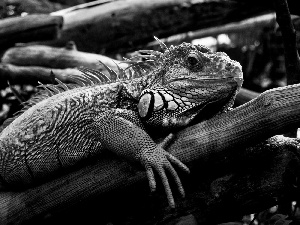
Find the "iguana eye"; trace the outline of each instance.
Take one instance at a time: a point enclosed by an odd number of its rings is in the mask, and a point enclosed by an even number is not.
[[[197,54],[195,53],[190,53],[187,57],[188,64],[191,66],[195,66],[200,60]]]

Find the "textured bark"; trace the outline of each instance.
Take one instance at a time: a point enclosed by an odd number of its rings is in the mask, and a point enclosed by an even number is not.
[[[0,87],[6,87],[7,84],[6,80],[13,84],[27,84],[38,85],[38,81],[45,84],[54,82],[51,76],[51,71],[54,73],[55,77],[62,81],[67,83],[71,82],[70,77],[72,75],[80,74],[79,70],[75,68],[55,69],[45,67],[35,66],[18,66],[11,64],[0,64],[0,81],[1,79]]]
[[[69,42],[66,47],[60,48],[56,48],[47,46],[39,45],[32,45],[20,47],[16,47],[8,49],[2,57],[1,62],[5,64],[13,64],[19,66],[39,66],[43,67],[64,69],[67,68],[74,68],[80,66],[84,66],[92,69],[96,69],[103,70],[103,65],[98,61],[101,61],[110,67],[117,68],[115,64],[111,58],[102,55],[79,51],[76,50],[76,47],[73,42]],[[120,61],[114,60],[118,63]]]
[[[263,15],[253,17],[245,19],[241,21],[231,22],[217,26],[213,26],[193,31],[185,32],[187,33],[178,34],[165,38],[160,39],[167,45],[177,45],[183,42],[191,42],[196,39],[201,38],[207,37],[211,36],[214,37],[220,34],[238,33],[250,30],[257,29],[261,29],[264,27],[274,27],[276,22],[275,13],[268,13]],[[147,46],[155,49],[159,47],[158,43],[152,40]]]
[[[59,15],[63,16],[65,21],[62,33],[62,38],[51,44],[63,44],[68,40],[74,40],[80,50],[109,54],[115,52],[119,53],[124,52],[128,52],[128,49],[140,49],[141,44],[143,45],[148,42],[153,41],[153,35],[161,38],[176,34],[202,29],[207,27],[216,26],[243,19],[269,11],[270,4],[263,2],[259,4],[254,4],[250,2],[235,1],[215,1],[167,0],[163,1],[157,0],[146,0],[142,1],[136,0],[126,0],[124,1],[113,1],[102,4],[101,1],[96,1],[93,6],[90,3],[88,7],[84,6],[76,10],[64,10],[52,13],[52,15]],[[88,44],[85,40],[89,40]]]
[[[4,54],[1,60],[0,69],[0,79],[4,81],[8,80],[13,84],[19,83],[24,84],[28,83],[33,84],[37,84],[37,80],[43,83],[51,83],[50,73],[52,70],[57,78],[64,82],[71,82],[69,78],[71,75],[81,73],[75,68],[82,66],[99,70],[109,76],[107,71],[99,61],[99,60],[116,71],[119,71],[115,63],[120,63],[120,61],[111,59],[111,58],[101,55],[85,52],[77,51],[73,42],[69,42],[65,48],[57,48],[40,45],[34,45],[15,47],[8,49]],[[127,63],[122,63],[118,65],[122,68],[127,68]],[[1,82],[0,86],[5,86],[7,82]]]
[[[0,22],[0,45],[2,50],[9,47],[15,43],[20,42],[22,43],[35,41],[50,40],[55,39],[59,36],[61,27],[63,23],[63,18],[60,16],[54,16],[44,15],[30,15],[22,17],[17,17],[2,19]]]
[[[220,1],[212,0],[208,1],[174,0],[161,1],[157,0],[153,1],[148,0],[146,1],[130,0],[122,1],[108,1],[106,2],[101,0],[73,7],[52,13],[52,15],[62,16],[64,19],[62,36],[58,40],[50,43],[62,46],[69,40],[74,40],[78,45],[80,50],[99,53],[126,52],[130,49],[139,49],[141,45],[153,40],[153,35],[163,38],[180,33],[185,33],[196,30],[195,37],[200,37],[204,35],[217,34],[214,32],[225,31],[236,29],[245,28],[254,24],[248,20],[245,24],[222,26],[222,25],[270,12],[272,10],[272,1]],[[45,19],[29,20],[37,15],[31,15],[24,17],[15,18],[13,20],[28,21],[18,28],[32,26],[34,30],[27,31],[32,34],[25,37],[30,41],[39,40],[34,37],[40,35],[44,38],[56,37],[55,33],[47,28],[50,33],[46,34],[44,30],[45,26]],[[289,0],[292,13],[300,15],[299,7],[292,7],[297,4],[297,0]],[[268,20],[253,20],[256,25],[271,22]],[[23,43],[26,39],[16,41]],[[17,42],[12,39],[6,41]],[[62,25],[60,21],[58,28]],[[23,36],[17,35],[16,38]]]
[[[277,149],[276,141],[264,145],[266,149],[273,146],[269,151],[259,147],[244,151],[245,147],[260,142],[273,135],[298,126],[300,122],[300,85],[293,85],[282,88],[274,89],[261,94],[258,98],[231,111],[185,129],[177,134],[177,139],[169,147],[170,151],[190,167],[193,174],[183,179],[188,195],[186,200],[177,199],[177,210],[171,212],[167,207],[167,202],[160,187],[158,193],[149,198],[146,178],[144,172],[129,164],[116,159],[109,155],[102,155],[99,160],[49,182],[22,192],[0,192],[0,224],[12,223],[16,224],[34,218],[40,218],[50,213],[54,213],[72,206],[72,211],[80,205],[84,208],[95,198],[99,205],[95,207],[102,222],[108,222],[107,218],[114,220],[116,213],[120,213],[120,219],[132,214],[137,225],[148,220],[168,221],[182,215],[193,212],[203,220],[212,217],[213,213],[219,212],[224,216],[219,219],[227,218],[219,207],[227,203],[226,207],[230,207],[230,196],[234,195],[234,206],[228,209],[239,209],[239,213],[252,211],[255,201],[265,207],[275,204],[274,200],[279,194],[286,193],[285,182],[282,176],[291,161],[295,160],[298,166],[297,158]],[[246,167],[244,173],[238,173],[232,176],[232,171],[239,172],[243,171],[238,165],[242,167],[250,158],[255,166],[260,165],[256,173]],[[295,144],[282,144],[280,148],[284,149],[291,145],[297,156],[299,149],[299,145]],[[216,174],[226,176],[210,185]],[[248,205],[243,201],[255,196],[257,197]],[[266,176],[271,183],[263,183]],[[241,196],[234,193],[241,188]],[[139,213],[131,214],[137,208]],[[266,163],[266,159],[270,159],[270,164]],[[293,171],[297,177],[299,171]],[[89,202],[85,206],[82,202]],[[213,172],[217,166],[217,172]],[[180,177],[185,177],[183,173]],[[248,191],[252,191],[250,196]],[[257,160],[261,163],[256,164]],[[207,193],[211,194],[210,198]]]
[[[171,152],[180,157],[184,162],[188,162],[198,157],[209,160],[211,157],[214,161],[218,157],[228,156],[230,149],[235,149],[249,145],[254,143],[258,143],[274,135],[282,133],[284,131],[299,127],[300,121],[300,84],[298,84],[274,89],[264,92],[255,99],[225,114],[220,115],[188,128],[183,131],[178,133],[178,141],[173,142]]]

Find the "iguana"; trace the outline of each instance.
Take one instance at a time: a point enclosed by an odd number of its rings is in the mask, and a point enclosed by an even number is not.
[[[76,84],[66,84],[57,79],[58,85],[42,85],[45,89],[29,100],[19,115],[7,122],[5,127],[0,134],[0,186],[13,189],[19,187],[27,187],[36,183],[40,180],[60,173],[87,158],[96,157],[105,150],[111,151],[117,155],[132,161],[138,162],[144,166],[151,191],[156,190],[156,182],[154,172],[158,173],[164,187],[169,205],[175,207],[174,200],[166,173],[170,174],[182,196],[185,194],[182,184],[178,175],[172,164],[189,173],[188,167],[175,157],[163,149],[162,145],[156,144],[150,136],[151,133],[172,132],[202,118],[202,114],[206,108],[210,108],[210,115],[227,111],[232,105],[235,97],[241,86],[243,80],[241,67],[239,63],[229,58],[224,52],[212,52],[208,47],[186,43],[168,47],[158,40],[163,52],[151,50],[139,50],[139,60],[130,59],[125,61],[131,65],[125,70],[118,65],[118,73],[104,65],[109,72],[110,78],[99,71],[88,69],[81,69],[83,74],[71,77]]]

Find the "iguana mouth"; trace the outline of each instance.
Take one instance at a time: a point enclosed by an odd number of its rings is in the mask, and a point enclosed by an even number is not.
[[[195,81],[206,81],[213,80],[211,81],[220,80],[231,79],[235,78],[233,76],[231,77],[214,77],[206,75],[206,76],[199,77],[195,78],[192,77],[186,78],[187,77],[183,78],[175,78],[170,80],[170,82],[181,81],[183,80],[188,81],[194,82]]]
[[[243,79],[239,77],[231,76],[218,77],[214,77],[206,75],[207,76],[204,76],[196,78],[177,78],[170,80],[170,84],[171,83],[179,81],[184,81],[192,83],[201,83],[205,82],[205,83],[226,82],[237,82],[237,83],[239,87],[242,83]]]
[[[176,78],[170,80],[170,83],[178,81],[184,81],[182,80],[189,82],[203,82],[203,81],[207,82],[212,81],[210,82],[221,81],[233,81],[237,82],[238,86],[241,86],[243,81],[243,79],[242,75],[238,74],[229,74],[221,76],[203,74],[199,75],[196,77],[186,77],[189,75],[185,74],[180,75]]]

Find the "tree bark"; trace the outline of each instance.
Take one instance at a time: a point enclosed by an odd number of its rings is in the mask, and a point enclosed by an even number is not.
[[[58,38],[63,24],[63,18],[60,16],[54,16],[46,15],[40,14],[42,15],[30,15],[22,17],[17,17],[2,19],[0,22],[0,45],[1,50],[6,49],[18,42],[22,43],[35,41],[52,40]]]
[[[54,69],[45,67],[35,66],[18,66],[11,64],[4,64],[0,63],[0,78],[1,80],[0,87],[6,87],[8,81],[12,84],[27,84],[38,85],[38,81],[44,84],[51,83],[53,82],[53,78],[51,76],[51,70],[56,78],[66,83],[73,82],[70,79],[71,75],[82,74],[78,69],[74,68],[58,69]]]
[[[74,42],[68,42],[66,46],[61,48],[58,48],[41,45],[33,45],[17,47],[11,48],[6,51],[3,56],[1,60],[2,64],[13,64],[17,66],[38,66],[43,67],[63,69],[68,68],[73,68],[77,67],[82,66],[103,71],[103,65],[98,61],[101,61],[108,66],[113,68],[117,70],[116,64],[114,63],[112,59],[103,55],[79,51],[78,52]],[[117,63],[121,61],[113,60]]]
[[[274,135],[299,126],[300,120],[300,84],[266,91],[254,100],[239,107],[225,114],[221,114],[208,120],[187,128],[177,133],[177,139],[169,147],[170,152],[176,156],[190,167],[192,172],[191,176],[183,179],[183,183],[187,184],[187,200],[177,200],[177,210],[169,211],[165,197],[159,186],[159,193],[149,198],[146,178],[144,172],[109,155],[103,155],[96,161],[69,173],[36,187],[31,188],[23,192],[1,192],[0,197],[0,220],[1,224],[11,223],[16,224],[35,218],[40,218],[48,213],[54,213],[69,207],[75,208],[83,202],[89,202],[97,196],[97,210],[103,207],[113,210],[114,217],[119,211],[123,216],[129,211],[138,206],[143,213],[143,218],[139,218],[139,214],[134,214],[134,220],[143,220],[151,218],[155,220],[165,221],[190,212],[200,213],[202,220],[206,218],[212,218],[212,212],[219,212],[224,216],[219,219],[225,219],[226,215],[222,214],[219,206],[231,201],[226,199],[236,191],[238,187],[242,187],[241,195],[235,195],[234,207],[229,209],[239,209],[238,213],[253,212],[253,204],[243,204],[244,200],[259,194],[253,202],[263,203],[263,208],[275,204],[274,198],[286,191],[283,175],[289,166],[291,161],[295,161],[298,166],[299,145],[296,139],[291,145],[286,143],[281,146],[282,150],[292,146],[291,155],[277,149],[279,140],[266,144],[262,147],[251,148],[245,151],[245,147],[258,143]],[[245,174],[237,172],[238,163],[242,166],[247,161],[243,156],[252,158],[251,163],[261,162],[258,172],[253,174],[253,170],[249,170],[245,167]],[[99,211],[104,213],[98,218],[106,221],[110,214],[108,210]],[[215,181],[211,180],[217,174],[225,177]],[[272,183],[262,182],[267,176]],[[298,177],[299,170],[291,171]],[[266,159],[271,159],[271,164],[265,163]],[[231,168],[237,174],[233,176]],[[214,172],[217,165],[219,172]],[[251,189],[253,195],[248,195]],[[265,150],[272,146],[270,151]],[[213,181],[212,191],[210,185]],[[182,173],[180,177],[186,177]],[[254,175],[259,177],[255,180]],[[208,192],[212,194],[208,196]]]
[[[129,65],[116,60],[114,60],[106,56],[85,52],[77,51],[75,44],[73,42],[69,42],[65,48],[58,48],[40,45],[34,45],[14,47],[7,50],[2,57],[0,67],[0,78],[2,81],[9,80],[11,84],[32,84],[36,85],[38,81],[45,83],[51,83],[52,81],[50,76],[51,70],[57,78],[66,83],[73,82],[69,79],[71,75],[75,75],[80,73],[76,67],[85,67],[98,70],[109,76],[109,74],[102,64],[98,61],[102,62],[117,72],[118,70],[116,63],[122,68],[124,69]],[[1,82],[0,86],[6,86],[7,82]]]
[[[143,1],[135,0],[127,0],[123,1],[112,1],[103,3],[103,1],[97,1],[85,7],[84,4],[80,9],[72,10],[64,10],[52,13],[52,15],[60,15],[64,17],[64,25],[61,38],[51,44],[62,45],[68,40],[74,40],[81,51],[90,51],[107,55],[114,53],[122,53],[138,49],[147,42],[153,41],[153,35],[162,38],[167,37],[171,35],[193,31],[208,27],[222,25],[231,22],[237,21],[269,11],[270,4],[263,2],[259,4],[251,4],[251,2],[233,1],[213,1],[169,0],[162,1],[156,0],[147,0]],[[89,40],[88,44],[85,40]]]
[[[190,31],[185,33],[177,34],[159,40],[163,41],[167,46],[172,45],[177,45],[183,42],[191,42],[196,39],[212,36],[212,37],[216,37],[220,34],[224,34],[239,33],[253,29],[261,29],[264,27],[275,27],[276,21],[275,17],[275,13],[269,13],[257,16],[249,18],[243,19],[245,20],[235,22],[231,22],[217,26],[213,26],[193,31]],[[160,46],[156,41],[152,41],[146,46],[148,47],[156,49]]]

